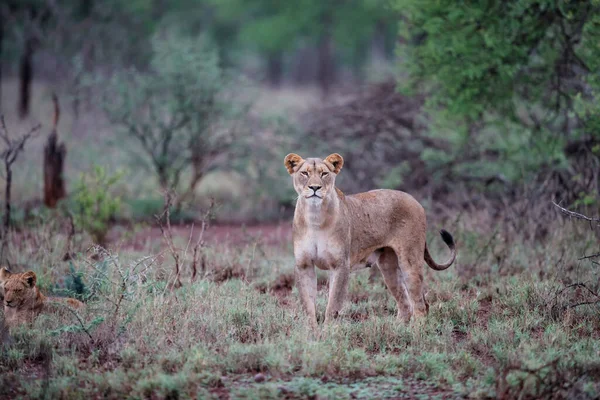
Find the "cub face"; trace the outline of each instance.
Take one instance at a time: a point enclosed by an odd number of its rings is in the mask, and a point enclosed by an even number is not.
[[[33,302],[37,295],[35,290],[36,282],[36,276],[34,272],[30,271],[23,273],[11,273],[5,268],[0,268],[0,285],[2,288],[4,300],[4,305],[9,308],[18,308],[29,302]]]
[[[291,153],[285,157],[284,164],[292,178],[294,188],[300,197],[318,202],[322,201],[335,187],[335,178],[340,171],[343,165],[343,158],[337,153],[332,154],[323,160],[318,158],[312,158],[304,159],[295,153]]]

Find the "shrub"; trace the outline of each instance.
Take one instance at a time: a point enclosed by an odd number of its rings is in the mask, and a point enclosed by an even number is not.
[[[73,222],[77,228],[86,231],[91,235],[94,242],[103,246],[105,245],[106,236],[110,227],[109,223],[119,211],[121,207],[121,198],[110,191],[121,179],[123,173],[108,174],[104,168],[100,166],[95,166],[92,173],[81,174],[80,178],[75,185],[73,194],[68,206],[69,211],[73,218]]]
[[[191,194],[206,172],[214,168],[218,156],[228,152],[234,143],[234,129],[227,124],[229,117],[236,114],[236,103],[227,97],[234,89],[233,82],[221,67],[217,51],[204,37],[188,38],[172,34],[162,34],[154,37],[152,41],[153,56],[147,71],[141,71],[134,68],[120,71],[103,83],[106,87],[102,101],[102,105],[111,123],[120,128],[133,143],[131,151],[136,159],[155,173],[161,188],[165,190],[178,188],[183,173],[191,167],[192,171],[187,194]]]

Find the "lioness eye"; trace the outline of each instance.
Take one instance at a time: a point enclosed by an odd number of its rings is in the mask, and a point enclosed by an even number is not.
[[[322,172],[321,175],[321,177],[324,177],[328,175],[328,172]]]
[[[304,176],[308,176],[308,173],[305,171],[301,171],[301,174]]]

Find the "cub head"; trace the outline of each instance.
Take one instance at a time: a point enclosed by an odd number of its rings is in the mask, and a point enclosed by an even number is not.
[[[3,289],[4,301],[4,306],[11,308],[18,308],[24,305],[35,301],[37,295],[36,286],[36,276],[34,272],[30,271],[23,273],[11,273],[5,268],[0,268],[0,285]]]
[[[311,158],[305,159],[294,153],[290,153],[285,158],[284,163],[289,173],[292,177],[294,188],[300,197],[317,201],[322,201],[330,193],[334,193],[335,183],[335,178],[342,168],[343,164],[343,160],[342,156],[336,153],[330,155],[323,160],[318,158]]]

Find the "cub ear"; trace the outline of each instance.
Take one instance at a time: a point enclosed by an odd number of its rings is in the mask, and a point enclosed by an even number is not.
[[[32,271],[28,271],[23,274],[23,277],[26,281],[29,286],[33,288],[35,286],[37,278],[35,273]]]
[[[1,268],[0,269],[0,282],[2,282],[8,279],[12,274],[4,267],[3,267]]]
[[[298,155],[294,153],[291,153],[286,156],[284,160],[284,164],[286,167],[290,175],[294,173],[296,168],[301,165],[304,161],[301,156]]]
[[[338,174],[342,168],[344,161],[342,157],[342,156],[337,153],[334,153],[326,157],[324,161],[327,163],[331,164],[331,166],[327,165],[333,173]]]

